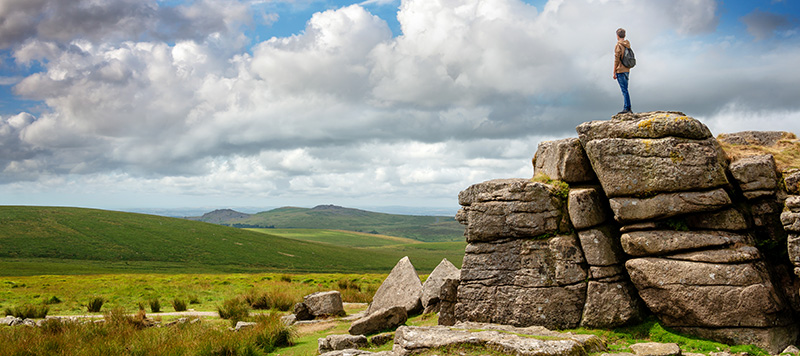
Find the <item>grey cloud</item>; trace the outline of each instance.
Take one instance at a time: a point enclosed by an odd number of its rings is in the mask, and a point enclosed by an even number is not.
[[[762,40],[770,38],[774,36],[777,30],[786,29],[791,27],[792,23],[787,15],[773,13],[762,11],[758,8],[739,19],[747,26],[747,31],[758,40]]]
[[[146,40],[151,38],[168,41],[192,39],[198,41],[215,32],[227,32],[235,22],[244,23],[249,21],[246,5],[226,0],[200,0],[189,6],[163,7],[153,0],[104,0],[100,1],[86,0],[65,1],[53,0],[6,0],[0,8],[0,48],[9,48],[21,44],[30,39],[66,43],[78,39],[85,39],[95,42],[126,40]]]

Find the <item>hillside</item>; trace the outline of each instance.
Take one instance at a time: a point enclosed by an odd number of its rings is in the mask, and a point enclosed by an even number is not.
[[[0,275],[93,273],[118,271],[135,272],[354,272],[370,272],[387,273],[402,256],[409,255],[421,272],[430,272],[444,256],[456,263],[463,254],[463,243],[398,245],[371,249],[353,248],[286,238],[268,234],[189,220],[149,215],[77,208],[0,206]]]
[[[240,227],[264,228],[268,227],[281,228],[324,229],[352,231],[403,237],[425,242],[444,241],[459,241],[463,240],[464,227],[457,222],[452,216],[419,216],[378,213],[361,210],[330,205],[321,205],[313,208],[284,207],[239,218],[223,219],[231,213],[224,211],[218,211],[207,214],[202,217],[196,217],[191,219]]]

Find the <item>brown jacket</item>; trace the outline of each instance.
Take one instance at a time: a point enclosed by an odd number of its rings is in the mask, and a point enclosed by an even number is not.
[[[624,53],[624,48],[630,48],[630,42],[627,40],[621,40],[616,43],[615,49],[615,56],[614,61],[615,73],[619,73],[630,72],[630,68],[625,67],[622,63],[621,59]]]

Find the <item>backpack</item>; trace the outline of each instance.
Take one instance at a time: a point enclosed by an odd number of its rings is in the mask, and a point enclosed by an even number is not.
[[[626,67],[628,68],[632,68],[636,65],[636,61],[634,53],[632,49],[628,47],[626,47],[623,54],[621,59],[621,63]]]

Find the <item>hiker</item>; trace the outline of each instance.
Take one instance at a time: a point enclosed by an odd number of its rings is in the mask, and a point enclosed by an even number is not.
[[[616,30],[617,42],[615,47],[613,77],[613,79],[616,79],[621,89],[624,100],[624,105],[623,110],[617,114],[631,113],[631,103],[628,88],[630,69],[624,65],[623,66],[622,58],[625,52],[625,48],[630,48],[630,42],[625,39],[626,33],[625,29],[621,28]]]

